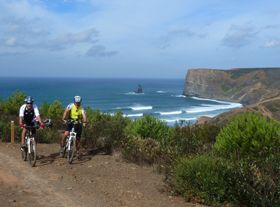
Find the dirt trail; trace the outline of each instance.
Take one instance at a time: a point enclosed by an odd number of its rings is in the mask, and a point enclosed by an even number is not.
[[[20,156],[19,145],[13,145],[0,142],[0,206],[7,207],[5,206],[54,207],[110,207],[119,207],[123,206],[132,207],[144,206],[163,207],[177,207],[200,206],[194,204],[186,203],[182,198],[171,196],[161,190],[164,189],[163,177],[155,172],[149,167],[141,167],[134,164],[125,162],[116,154],[112,156],[97,154],[88,154],[83,156],[81,160],[74,160],[74,164],[70,165],[64,159],[59,157],[57,151],[59,146],[40,144],[38,145],[39,157],[35,168],[29,167],[28,163],[22,161]]]

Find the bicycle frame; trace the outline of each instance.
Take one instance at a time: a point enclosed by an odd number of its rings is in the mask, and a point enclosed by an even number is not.
[[[66,151],[67,155],[67,159],[70,165],[72,163],[76,149],[76,141],[77,133],[75,132],[75,128],[76,124],[80,124],[80,122],[69,120],[73,125],[69,135],[67,138],[66,143],[64,150],[64,154]],[[64,158],[64,155],[63,156]]]
[[[38,128],[35,126],[27,126],[25,127],[27,130],[25,138],[25,143],[27,147],[27,149],[22,152],[22,157],[24,161],[28,158],[29,162],[32,167],[34,167],[36,163],[37,150],[36,149],[36,141],[33,135],[32,130]]]
[[[66,148],[68,151],[71,150],[71,142],[74,141],[72,142],[76,143],[76,137],[77,133],[73,130],[75,130],[74,127],[74,125],[71,131],[66,144]]]
[[[31,153],[31,145],[30,147],[31,144],[29,143],[33,143],[31,142],[35,143],[35,138],[33,137],[28,137],[30,136],[26,137],[26,142],[28,150],[28,153]],[[33,145],[33,150],[35,150],[35,145]]]

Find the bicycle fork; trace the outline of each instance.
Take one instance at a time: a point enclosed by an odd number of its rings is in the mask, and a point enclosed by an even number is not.
[[[33,146],[33,151],[35,151],[34,141],[34,137],[30,138],[28,138],[27,141],[27,147],[29,155],[31,152],[31,143],[33,143],[32,148]]]

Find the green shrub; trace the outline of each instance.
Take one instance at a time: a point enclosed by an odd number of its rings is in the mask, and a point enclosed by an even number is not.
[[[126,159],[140,164],[145,163],[152,164],[156,162],[158,160],[162,153],[160,145],[156,140],[150,138],[144,139],[137,137],[133,137],[123,140],[121,149],[123,157]]]
[[[88,127],[83,130],[83,145],[89,147],[95,147],[98,145],[100,145],[107,149],[105,150],[111,151],[112,147],[116,147],[120,146],[121,140],[124,136],[124,130],[127,125],[130,121],[128,118],[124,118],[121,113],[116,113],[115,115],[111,115],[102,113],[101,112],[96,110],[94,112],[92,109],[88,108],[86,109],[89,122],[89,123]]]
[[[236,203],[248,206],[279,206],[280,202],[280,183],[279,179],[280,175],[280,124],[273,120],[268,119],[258,114],[250,113],[244,113],[233,118],[227,126],[221,130],[214,147],[216,154],[227,159],[232,163],[231,174],[227,178],[227,184],[232,196]]]
[[[26,96],[23,92],[17,91],[16,91],[9,97],[8,98],[6,101],[2,102],[1,107],[3,108],[3,112],[10,115],[18,115],[20,107],[24,102],[24,100]]]
[[[37,130],[36,134],[37,142],[40,143],[56,143],[60,142],[62,135],[62,134],[57,131],[59,130],[53,129],[49,129],[47,128],[43,130]]]
[[[280,172],[279,174],[280,166],[280,160],[278,156],[277,160],[271,161],[275,164],[274,169],[265,170],[265,169],[258,166],[258,164],[250,162],[244,160],[237,162],[231,167],[229,175],[226,178],[227,185],[229,190],[229,194],[237,204],[244,206],[260,206],[264,207],[269,206],[275,207],[280,206]]]
[[[149,138],[155,139],[156,140],[163,146],[168,146],[170,142],[173,135],[174,131],[172,128],[168,127],[166,123],[154,117],[150,116],[145,116],[128,124],[127,129],[126,127],[125,132],[126,136],[131,136],[140,137],[144,139]]]
[[[197,157],[192,158],[184,158],[179,161],[175,168],[175,178],[176,182],[175,186],[177,191],[181,194],[189,201],[194,199],[204,203],[209,204],[222,203],[228,200],[229,194],[228,196],[227,183],[225,179],[228,175],[229,165],[226,160],[221,159],[205,155],[202,155]]]
[[[10,141],[10,124],[8,122],[0,121],[0,137],[3,141],[8,142]]]
[[[55,100],[49,107],[47,112],[48,118],[50,118],[54,120],[61,120],[63,116],[64,109],[62,105],[62,103],[57,100]]]
[[[227,126],[223,128],[217,137],[217,140],[214,146],[215,151],[222,156],[234,159],[240,159],[249,157],[252,158],[261,158],[273,156],[274,153],[279,152],[280,140],[280,124],[274,120],[270,120],[258,114],[250,113],[244,113],[233,118]]]
[[[49,107],[50,109],[50,104],[46,102],[45,101],[42,105],[41,103],[40,110],[39,108],[41,116],[48,117],[49,117],[48,113]]]
[[[196,153],[209,152],[212,148],[212,146],[215,141],[215,139],[220,129],[220,128],[214,125],[210,125],[206,124],[204,125],[200,125],[190,126],[192,125],[182,127],[178,126],[175,126],[174,132],[174,136],[172,138],[171,144],[174,148],[174,149],[179,155],[198,154]]]

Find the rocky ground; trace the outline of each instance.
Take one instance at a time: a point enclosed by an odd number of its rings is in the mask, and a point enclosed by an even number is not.
[[[28,163],[21,160],[19,145],[15,144],[0,143],[0,207],[10,206],[47,207],[66,207],[117,207],[124,206],[131,207],[135,206],[172,207],[179,207],[200,206],[196,204],[186,203],[182,198],[174,196],[164,190],[166,187],[163,181],[163,176],[155,172],[153,168],[140,166],[124,161],[119,154],[115,153],[112,155],[97,154],[93,151],[90,153],[85,151],[81,160],[75,159],[72,165],[68,165],[66,158],[60,158],[58,154],[58,145],[38,144],[39,159],[34,168],[30,167]]]

